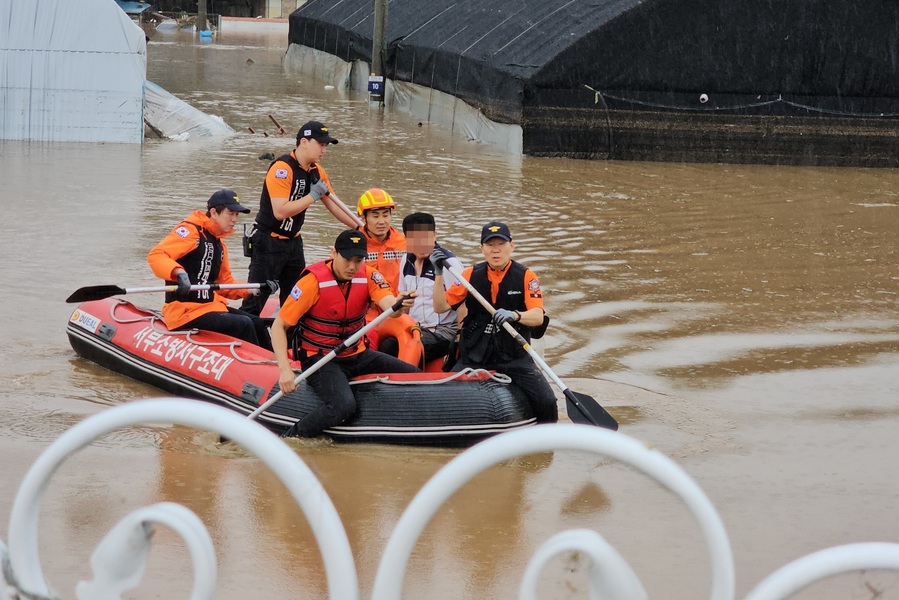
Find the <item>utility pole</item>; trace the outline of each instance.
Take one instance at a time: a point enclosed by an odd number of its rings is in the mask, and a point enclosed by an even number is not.
[[[369,82],[370,101],[380,103],[384,102],[384,84],[386,49],[388,0],[374,0],[374,21],[372,55],[372,70]]]
[[[198,0],[198,7],[197,22],[196,26],[198,31],[205,31],[208,29],[207,22],[207,0]]]

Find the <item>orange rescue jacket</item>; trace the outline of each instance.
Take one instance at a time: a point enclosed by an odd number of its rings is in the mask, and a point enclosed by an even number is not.
[[[185,268],[177,261],[196,249],[201,239],[199,231],[201,229],[221,240],[232,233],[223,234],[214,222],[202,210],[196,210],[180,223],[160,242],[147,254],[147,261],[156,276],[168,281],[175,280],[173,273],[176,268]],[[204,302],[174,301],[165,303],[162,312],[165,323],[170,330],[174,330],[204,314],[227,311],[227,300],[245,298],[251,290],[219,290],[215,292],[212,301]],[[222,252],[221,263],[218,275],[215,280],[204,283],[232,284],[236,283],[231,272],[227,248],[223,241],[221,245]],[[193,284],[198,281],[198,273],[187,272]]]

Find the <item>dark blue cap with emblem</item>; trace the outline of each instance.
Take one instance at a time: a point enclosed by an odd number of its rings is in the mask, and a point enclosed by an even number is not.
[[[493,238],[500,238],[511,242],[511,234],[507,225],[498,221],[491,221],[482,228],[481,239],[482,244]]]
[[[222,206],[236,212],[248,214],[252,211],[239,203],[240,199],[234,191],[227,189],[221,189],[212,194],[207,203],[207,208],[212,208],[218,206]]]
[[[363,258],[367,256],[367,242],[365,237],[361,232],[354,230],[345,230],[337,237],[334,247],[337,252],[342,256],[347,259],[358,256]]]

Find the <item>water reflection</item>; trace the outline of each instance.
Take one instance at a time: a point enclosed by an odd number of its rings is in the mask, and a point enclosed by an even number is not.
[[[266,165],[258,156],[291,149],[293,128],[312,117],[326,121],[340,140],[323,161],[338,194],[348,205],[373,184],[388,189],[399,204],[399,216],[420,209],[436,214],[441,241],[469,263],[479,259],[478,233],[485,220],[505,218],[516,238],[516,257],[538,271],[552,321],[543,349],[548,362],[572,389],[592,395],[610,409],[625,429],[682,462],[725,514],[738,562],[738,593],[797,556],[840,542],[899,538],[892,514],[899,489],[882,460],[895,451],[899,318],[896,311],[899,202],[899,170],[881,170],[603,162],[509,157],[400,116],[369,107],[365,97],[331,90],[309,77],[283,72],[284,39],[224,37],[202,47],[178,35],[150,42],[149,79],[229,123],[238,133],[226,139],[172,143],[149,139],[144,146],[0,143],[0,203],[6,218],[8,259],[4,261],[0,358],[0,450],[7,459],[0,486],[12,491],[39,449],[83,415],[159,391],[73,357],[64,328],[73,307],[62,300],[86,284],[153,285],[145,254],[167,229],[223,186],[257,199]],[[686,514],[662,491],[620,468],[573,455],[499,466],[458,494],[429,527],[414,557],[406,590],[410,598],[514,597],[521,570],[534,547],[562,527],[595,527],[629,558],[653,597],[697,598],[707,593],[702,546]],[[111,437],[74,465],[44,511],[58,543],[44,544],[53,582],[73,583],[102,528],[84,512],[97,506],[132,507],[163,499],[184,503],[207,520],[220,556],[221,598],[323,596],[320,560],[302,514],[255,460],[176,427],[157,441],[158,432],[140,430]],[[456,452],[438,450],[320,445],[296,445],[331,494],[350,533],[363,587],[369,588],[386,537],[418,488]],[[139,598],[182,595],[176,576],[184,562],[178,543],[160,533],[163,549]],[[304,230],[310,259],[322,258],[341,226],[320,207],[312,210]],[[579,582],[563,559],[546,576],[548,598],[568,597]],[[235,238],[228,238],[235,276],[245,276],[247,265]],[[814,597],[825,600],[850,596],[843,579]],[[148,294],[128,298],[143,306],[159,307],[162,298]],[[271,114],[289,133],[276,137]],[[6,515],[11,497],[0,497]]]

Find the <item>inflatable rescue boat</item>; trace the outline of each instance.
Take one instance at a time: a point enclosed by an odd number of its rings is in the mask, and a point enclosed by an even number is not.
[[[80,303],[69,319],[66,333],[76,354],[114,371],[152,385],[174,395],[203,399],[248,415],[279,391],[279,371],[270,351],[234,338],[210,331],[168,331],[159,312],[142,308],[120,298],[112,297]],[[324,432],[337,441],[447,446],[468,446],[498,433],[535,424],[534,416],[522,392],[503,375],[481,370],[457,373],[431,372],[408,374],[378,374],[355,379],[351,383],[359,406],[353,418]],[[302,381],[297,390],[279,399],[256,418],[280,435],[320,402],[313,389]]]

